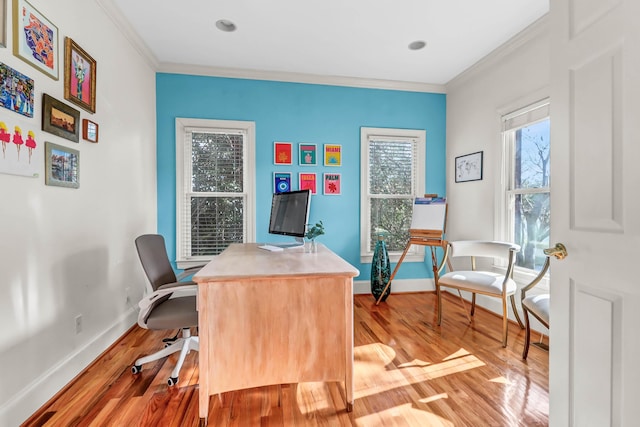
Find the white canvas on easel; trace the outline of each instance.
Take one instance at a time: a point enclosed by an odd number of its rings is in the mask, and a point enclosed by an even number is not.
[[[446,203],[438,201],[438,202],[424,203],[414,202],[412,218],[410,228],[412,230],[433,230],[444,231],[447,207]]]

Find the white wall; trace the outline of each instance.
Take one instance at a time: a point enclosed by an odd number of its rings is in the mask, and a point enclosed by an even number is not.
[[[2,108],[0,119],[12,128],[17,123],[36,132],[36,141],[43,150],[45,140],[80,150],[80,189],[45,186],[43,156],[39,179],[0,174],[0,320],[3,326],[0,343],[0,365],[4,369],[0,391],[0,425],[17,425],[21,423],[135,323],[135,305],[142,295],[145,280],[134,249],[134,239],[138,234],[156,231],[155,71],[126,40],[96,2],[83,0],[28,1],[59,28],[60,80],[54,80],[12,55],[11,19],[8,20],[8,48],[0,49],[0,61],[35,79],[35,118],[29,119]],[[82,110],[81,118],[88,118],[99,124],[99,143],[95,144],[82,140],[77,144],[40,130],[43,92],[64,101],[63,45],[65,36],[71,37],[97,61],[97,106],[95,115]],[[82,333],[75,333],[75,316],[82,314]],[[9,14],[13,1],[8,1]]]
[[[500,190],[501,170],[501,115],[549,96],[550,70],[550,42],[547,20],[545,16],[456,78],[447,84],[447,196],[449,205],[447,231],[447,240],[495,240],[496,192]],[[483,180],[455,184],[455,157],[478,151],[484,151]],[[478,303],[498,313],[502,310],[499,300],[478,297]]]

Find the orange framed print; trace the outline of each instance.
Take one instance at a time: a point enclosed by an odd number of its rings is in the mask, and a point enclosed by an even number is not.
[[[82,136],[85,140],[96,143],[98,142],[98,128],[99,130],[98,124],[87,119],[82,119]]]
[[[64,97],[85,110],[91,113],[95,113],[96,109],[96,61],[83,49],[79,46],[70,38],[66,36],[65,43]]]
[[[279,165],[292,165],[292,143],[286,142],[274,142],[274,164]]]
[[[311,194],[317,194],[317,190],[316,173],[299,173],[299,190],[305,190],[307,189],[311,190]]]

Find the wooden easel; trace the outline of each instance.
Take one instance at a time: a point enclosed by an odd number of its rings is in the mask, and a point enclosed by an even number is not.
[[[411,227],[409,231],[410,237],[402,254],[392,273],[388,282],[376,303],[378,305],[391,284],[399,268],[412,245],[430,246],[432,265],[435,280],[442,269],[447,259],[448,245],[444,237],[446,226],[447,206],[446,201],[442,207],[443,202],[435,202],[432,204],[428,203],[424,204],[415,203],[412,218]],[[442,247],[445,253],[440,264],[437,263],[436,248]],[[438,194],[425,194],[424,198],[436,199]],[[429,209],[429,206],[438,206],[438,211],[434,213],[435,209]],[[412,228],[415,226],[423,227],[423,224],[431,228]]]

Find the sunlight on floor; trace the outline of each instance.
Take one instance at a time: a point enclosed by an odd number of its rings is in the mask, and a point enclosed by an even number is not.
[[[400,425],[415,425],[435,427],[454,427],[453,423],[429,412],[414,408],[412,404],[404,404],[368,415],[360,417],[356,419],[356,425],[361,426]]]

